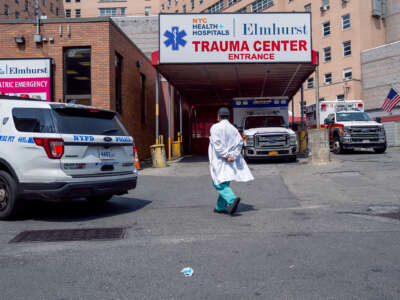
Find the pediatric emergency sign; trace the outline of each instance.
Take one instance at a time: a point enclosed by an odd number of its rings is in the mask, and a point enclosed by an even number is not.
[[[51,89],[51,63],[49,58],[42,59],[0,59],[0,94],[12,96],[28,96],[26,97],[50,101]]]
[[[160,14],[159,18],[160,24],[160,63],[232,63],[236,62],[257,63],[273,63],[292,62],[307,63],[312,61],[311,28],[311,13],[263,13],[260,14]]]

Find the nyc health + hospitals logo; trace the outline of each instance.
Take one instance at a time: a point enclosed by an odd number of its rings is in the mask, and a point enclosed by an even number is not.
[[[167,47],[172,46],[172,50],[174,51],[178,51],[179,50],[179,46],[183,47],[185,46],[187,42],[183,38],[187,35],[185,31],[186,30],[183,30],[179,31],[179,27],[177,26],[173,26],[171,30],[172,31],[166,30],[164,34],[164,36],[168,39],[164,41],[165,46]]]

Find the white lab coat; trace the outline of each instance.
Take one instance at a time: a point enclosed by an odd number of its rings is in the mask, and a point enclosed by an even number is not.
[[[233,181],[246,182],[254,179],[243,157],[242,157],[241,152],[243,145],[243,140],[237,129],[227,120],[223,119],[211,127],[210,134],[211,134],[208,152],[210,164],[210,171],[213,182],[218,185],[224,182]],[[234,162],[229,162],[225,159],[231,154],[235,160]]]

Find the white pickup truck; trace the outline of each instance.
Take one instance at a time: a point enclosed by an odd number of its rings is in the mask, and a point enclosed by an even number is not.
[[[233,121],[235,125],[243,135],[244,141],[243,155],[246,160],[253,159],[263,159],[273,157],[280,157],[294,161],[296,160],[297,144],[297,140],[295,132],[288,128],[288,99],[284,97],[273,97],[269,98],[233,98]]]

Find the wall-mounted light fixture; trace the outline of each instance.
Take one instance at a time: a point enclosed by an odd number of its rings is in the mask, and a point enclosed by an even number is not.
[[[24,44],[25,42],[25,38],[22,36],[18,37],[16,37],[14,38],[16,43],[19,44]]]

